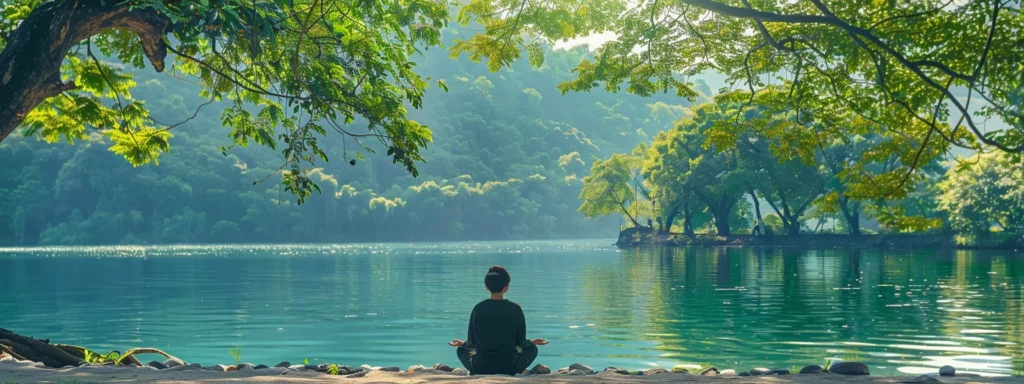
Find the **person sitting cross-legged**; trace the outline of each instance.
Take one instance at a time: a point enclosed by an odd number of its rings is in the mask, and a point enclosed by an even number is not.
[[[526,338],[526,321],[521,307],[516,303],[505,299],[504,295],[508,291],[511,275],[501,266],[492,266],[483,280],[492,297],[477,304],[471,313],[468,331],[468,339],[464,341],[456,339],[449,342],[449,346],[458,347],[457,354],[462,363],[471,374],[501,374],[512,375],[525,372],[538,355],[538,345],[549,344],[543,339],[530,340]]]

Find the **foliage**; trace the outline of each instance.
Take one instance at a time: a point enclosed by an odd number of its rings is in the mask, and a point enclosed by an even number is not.
[[[229,350],[229,352],[236,361],[236,365],[240,364],[240,356],[243,350],[239,349],[231,349],[233,350]]]
[[[583,185],[579,196],[582,201],[579,209],[587,218],[622,213],[637,227],[643,226],[637,221],[642,213],[649,217],[649,213],[639,210],[643,206],[638,186],[634,186],[640,170],[642,159],[635,156],[623,154],[615,154],[606,160],[595,159],[592,164],[590,174],[582,179]]]
[[[1024,233],[1024,166],[1009,155],[998,153],[978,154],[972,159],[963,159],[968,165],[951,168],[943,181],[938,184],[942,194],[938,197],[939,209],[948,212],[951,227],[958,232],[969,234],[977,234],[995,231],[1005,231],[1015,233]]]
[[[233,139],[211,127],[221,126],[220,102],[201,109],[194,119],[175,129],[174,150],[160,157],[160,165],[135,168],[108,152],[110,140],[95,132],[73,146],[50,145],[14,135],[0,144],[0,162],[11,165],[0,170],[0,193],[9,197],[0,203],[0,244],[100,244],[393,241],[548,238],[568,238],[615,232],[618,220],[586,220],[577,211],[581,182],[594,156],[605,157],[615,152],[627,152],[645,139],[635,131],[657,132],[667,127],[686,107],[670,96],[646,99],[603,92],[563,95],[545,85],[566,79],[572,65],[590,54],[586,50],[548,51],[544,68],[532,69],[526,63],[516,64],[514,72],[495,74],[466,60],[451,60],[444,51],[431,49],[418,60],[417,70],[426,77],[448,80],[449,92],[436,92],[408,116],[434,128],[435,142],[421,153],[427,161],[419,166],[421,176],[415,179],[383,157],[366,156],[354,166],[334,161],[301,171],[323,189],[299,207],[280,185],[252,184],[256,180],[280,181],[281,173],[270,177],[282,165],[274,153],[257,147],[235,148],[222,155],[220,147],[231,146]],[[155,119],[167,121],[192,112],[208,100],[198,96],[198,89],[143,70],[126,69],[139,84],[132,91],[143,100]],[[344,141],[324,142],[323,150],[329,155],[345,153]],[[481,76],[491,83],[490,99],[481,98],[482,91],[471,84]],[[448,39],[465,34],[459,29],[444,30]],[[545,102],[523,93],[523,89],[534,89]]]
[[[462,11],[461,21],[474,20],[486,29],[472,40],[487,43],[458,46],[452,51],[490,60],[493,69],[518,58],[524,35],[553,41],[607,32],[616,37],[602,46],[596,58],[580,62],[575,69],[576,77],[558,85],[561,91],[585,91],[600,87],[643,95],[671,91],[683,98],[695,95],[693,77],[715,72],[727,75],[730,86],[719,99],[738,106],[729,113],[737,123],[751,109],[766,108],[774,114],[790,116],[766,128],[744,123],[718,127],[724,132],[755,131],[781,143],[771,149],[784,161],[797,154],[807,160],[822,143],[853,142],[860,136],[876,137],[854,162],[846,164],[840,177],[849,185],[847,195],[863,199],[904,197],[919,180],[919,171],[952,147],[980,150],[990,148],[1009,153],[1024,152],[1024,122],[1020,110],[1024,95],[1024,40],[1019,39],[1024,19],[1017,2],[985,1],[950,2],[926,0],[900,2],[854,1],[825,3],[821,1],[674,0],[635,3],[626,0],[521,2],[512,0],[473,0]]]
[[[784,229],[783,221],[777,214],[769,213],[763,217],[764,226],[770,228],[773,233],[782,233]]]
[[[109,142],[109,148],[136,166],[152,162],[170,149],[171,132],[211,102],[221,109],[220,124],[229,129],[230,142],[223,147],[244,146],[254,143],[281,151],[281,181],[285,190],[295,194],[300,204],[319,187],[302,169],[328,162],[328,146],[320,142],[330,130],[340,135],[338,141],[372,153],[379,149],[414,176],[418,174],[416,163],[423,160],[421,151],[432,138],[430,131],[422,124],[408,118],[408,107],[421,108],[429,82],[414,71],[415,64],[411,59],[421,48],[441,45],[441,31],[448,19],[449,5],[443,0],[413,0],[398,2],[374,2],[346,0],[210,0],[167,1],[159,0],[127,0],[114,3],[92,2],[79,6],[81,15],[99,20],[110,14],[133,12],[149,19],[145,26],[108,23],[74,45],[65,57],[60,76],[69,89],[42,102],[25,117],[26,133],[52,142],[61,139],[71,142],[87,140],[91,132],[101,132]],[[195,112],[155,118],[145,101],[158,102],[158,98],[135,98],[136,78],[123,65],[141,69],[147,57],[158,72],[164,69],[163,55],[173,53],[171,75],[199,85],[196,93],[209,102],[194,107]],[[0,50],[8,45],[8,32],[37,27],[22,21],[55,7],[75,8],[79,3],[31,0],[12,0],[1,3]],[[357,157],[345,150],[330,154],[354,163]],[[154,42],[155,49],[139,43],[140,39]],[[108,63],[99,57],[115,58],[121,63]],[[359,132],[353,125],[366,126],[366,132]],[[369,147],[370,141],[380,144],[378,149]]]
[[[328,367],[328,374],[333,375],[338,375],[340,371],[340,369],[338,365],[331,363]]]

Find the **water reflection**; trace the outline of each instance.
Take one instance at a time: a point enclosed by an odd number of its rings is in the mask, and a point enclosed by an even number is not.
[[[595,366],[640,367],[683,363],[742,368],[761,366],[789,368],[828,360],[864,360],[875,373],[933,373],[947,363],[962,371],[990,374],[1024,374],[1024,255],[1010,252],[904,252],[747,249],[662,248],[619,251],[600,242],[503,242],[499,243],[176,247],[119,247],[0,250],[0,327],[98,348],[159,347],[206,364],[232,360],[227,349],[243,348],[243,359],[273,364],[282,359],[405,365],[455,360],[444,341],[463,335],[469,308],[483,297],[480,273],[492,264],[504,264],[513,273],[512,299],[524,304],[531,334],[553,342],[542,350],[541,362],[560,367],[579,360]]]

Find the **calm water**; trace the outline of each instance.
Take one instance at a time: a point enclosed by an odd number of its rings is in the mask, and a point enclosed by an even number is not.
[[[504,264],[513,276],[509,298],[524,305],[530,336],[550,339],[538,361],[556,368],[578,361],[594,366],[643,367],[709,363],[722,367],[790,367],[833,360],[859,360],[870,364],[873,374],[932,373],[947,363],[965,371],[1024,375],[1024,253],[967,251],[902,253],[728,249],[683,249],[615,250],[604,242],[535,242],[313,246],[183,246],[132,248],[0,249],[0,328],[103,350],[150,345],[203,365],[233,361],[228,349],[242,349],[242,360],[275,365],[280,360],[404,366],[457,361],[446,340],[464,337],[470,307],[486,296],[481,278],[489,265]]]

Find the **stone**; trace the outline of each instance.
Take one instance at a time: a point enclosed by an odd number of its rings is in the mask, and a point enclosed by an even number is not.
[[[737,375],[743,377],[748,377],[752,375],[748,372],[741,372]]]
[[[725,369],[727,370],[723,370],[719,371],[719,375],[722,376],[735,376],[737,375],[735,371],[736,370],[730,369]]]
[[[201,370],[202,366],[197,363],[192,364],[182,365],[181,365],[173,367],[169,367],[168,370],[182,371]]]
[[[346,375],[345,377],[348,378],[358,378],[366,376],[370,371],[371,370],[360,370],[360,371]]]
[[[401,370],[399,367],[395,366],[390,366],[388,367],[383,367],[379,368],[380,371],[389,372],[400,372]]]
[[[291,366],[291,363],[287,361],[282,361],[284,362],[279,363],[273,367],[282,368],[287,368]]]
[[[629,375],[630,373],[627,369],[614,367],[608,367],[601,373],[608,374],[612,374]]]
[[[466,376],[469,375],[469,371],[463,368],[456,368],[451,372],[454,374]]]
[[[570,371],[568,374],[572,376],[583,376],[588,374],[582,370],[576,369],[572,369],[574,370],[570,370]]]
[[[237,369],[237,367],[230,365],[229,365],[224,369],[229,372],[238,370]]]
[[[689,373],[688,369],[684,366],[680,364],[673,367],[672,370],[673,373],[684,373],[688,374]]]
[[[799,372],[799,374],[816,374],[824,372],[824,367],[823,367],[819,365],[810,365],[803,367]]]
[[[306,364],[304,365],[303,365],[306,370],[318,371],[320,366],[321,365]]]
[[[748,371],[750,375],[755,376],[768,375],[768,374],[772,373],[772,370],[767,368],[759,367],[757,368],[753,368]]]
[[[556,371],[556,373],[561,374],[565,374],[569,373],[570,370],[567,366]]]
[[[413,365],[408,368],[407,372],[414,372],[420,370],[425,369],[425,366],[421,365]]]
[[[955,376],[956,374],[955,368],[951,366],[947,365],[943,366],[939,369],[939,374],[942,376]]]
[[[228,366],[220,364],[216,365],[203,367],[203,370],[207,370],[221,372],[227,372],[228,370]]]
[[[911,382],[916,383],[925,383],[932,384],[941,383],[941,381],[931,376],[927,375],[921,375],[912,380]]]
[[[254,369],[255,367],[255,365],[250,363],[241,363],[237,365],[237,369],[239,370],[246,369]]]
[[[438,363],[433,366],[433,369],[444,372],[452,372],[453,368],[442,363]]]
[[[652,368],[642,371],[642,375],[650,375],[663,374],[668,372],[666,369],[662,368]]]
[[[303,364],[297,364],[293,365],[290,365],[288,368],[298,371],[305,371],[307,368],[307,366]]]
[[[542,364],[536,364],[532,369],[532,371],[536,374],[550,374],[552,370],[548,367]]]
[[[263,364],[260,364],[253,367],[253,368],[257,370],[266,369],[270,368],[268,366]]]
[[[157,361],[151,361],[146,365],[157,369],[164,369],[168,368],[164,363]]]
[[[869,368],[866,364],[858,362],[840,362],[831,365],[828,371],[830,373],[845,375],[870,375]]]
[[[569,366],[570,373],[570,375],[572,370],[578,370],[583,372],[586,374],[591,374],[595,372],[591,367],[579,363],[575,363]]]
[[[709,367],[709,368],[702,370],[700,373],[701,376],[716,376],[720,374],[719,370],[715,367]]]
[[[180,359],[176,358],[167,358],[162,364],[168,368],[173,368],[173,367],[186,365],[184,361]]]

